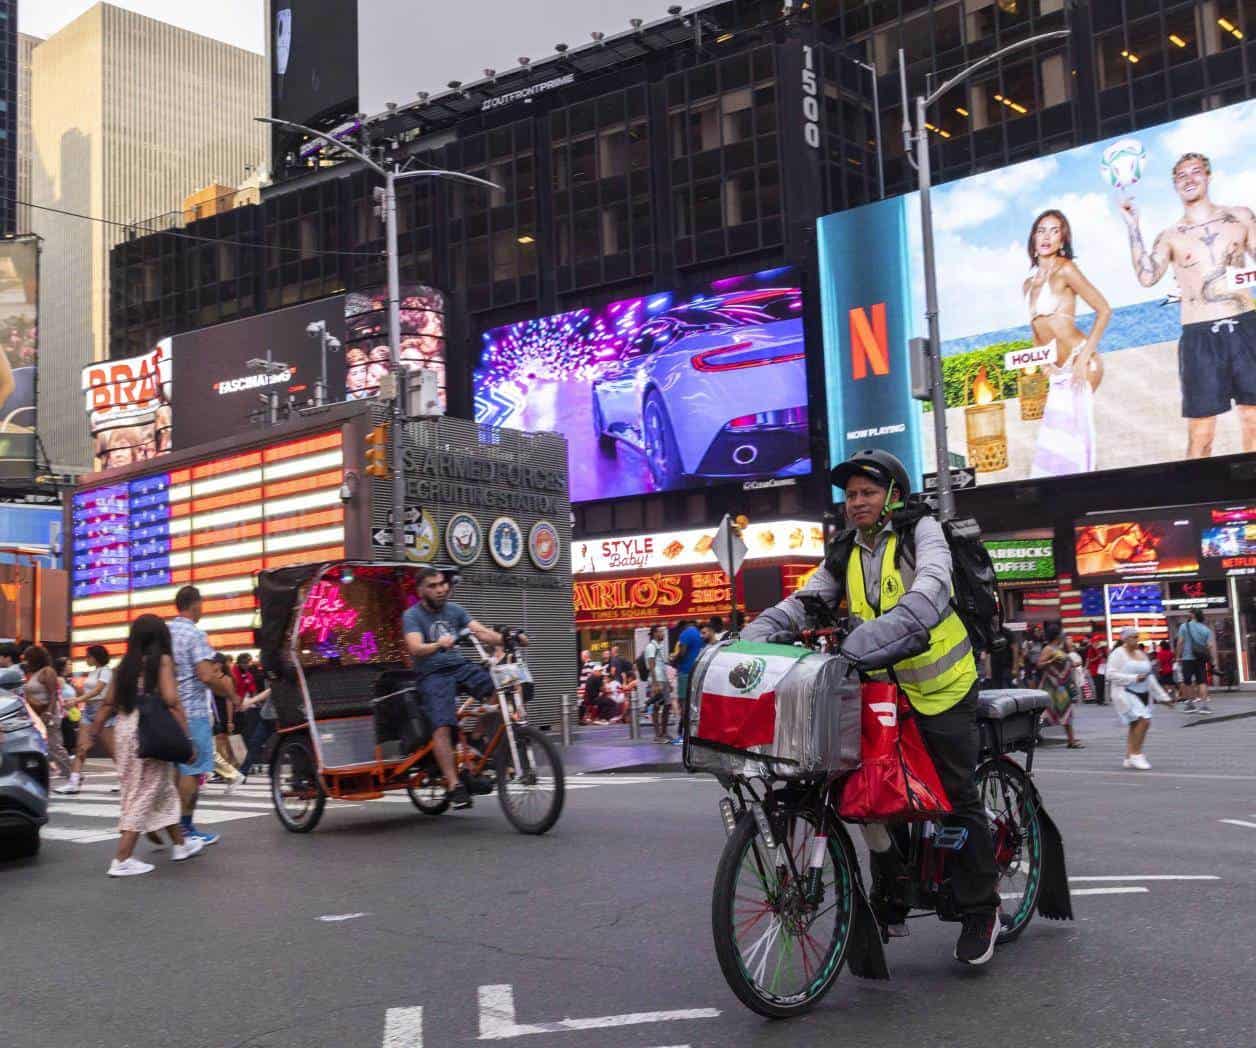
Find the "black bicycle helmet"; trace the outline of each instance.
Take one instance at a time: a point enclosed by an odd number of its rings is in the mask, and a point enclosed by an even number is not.
[[[834,486],[844,488],[851,478],[857,475],[865,476],[884,487],[892,483],[899,497],[904,498],[911,493],[911,482],[906,468],[896,456],[881,449],[864,449],[856,452],[843,462],[834,467],[829,475]]]

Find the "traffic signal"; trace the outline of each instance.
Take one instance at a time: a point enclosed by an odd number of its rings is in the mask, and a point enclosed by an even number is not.
[[[369,476],[378,477],[385,477],[389,475],[388,456],[389,424],[385,422],[375,426],[366,437],[366,464],[364,472]]]

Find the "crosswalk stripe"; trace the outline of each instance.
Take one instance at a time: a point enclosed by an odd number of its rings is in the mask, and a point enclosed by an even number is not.
[[[117,819],[120,814],[120,806],[116,804],[71,804],[56,803],[49,805],[49,814],[92,819]],[[265,814],[265,811],[233,810],[198,805],[196,812],[196,822],[212,823],[259,817]]]
[[[51,826],[46,826],[41,829],[41,837],[46,840],[54,840],[85,844],[114,840],[120,836],[118,832],[81,830]]]
[[[1248,828],[1256,829],[1256,822],[1247,821],[1235,819],[1221,819],[1219,821],[1225,824],[1233,825]]]

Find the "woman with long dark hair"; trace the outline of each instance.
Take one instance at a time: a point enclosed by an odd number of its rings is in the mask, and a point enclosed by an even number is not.
[[[49,757],[57,766],[61,774],[68,779],[72,770],[72,762],[62,740],[61,725],[62,714],[61,679],[57,676],[49,652],[41,646],[32,644],[26,648],[22,656],[27,679],[23,689],[24,698],[44,724],[46,741]]]
[[[86,649],[87,662],[92,667],[86,677],[81,698],[84,704],[78,745],[69,782],[54,791],[63,794],[79,794],[83,778],[83,769],[87,753],[83,744],[88,737],[86,728],[94,722],[113,674],[109,665],[110,657],[106,647],[95,643]],[[96,732],[108,756],[113,759],[113,723],[101,723]]]
[[[1036,216],[1026,245],[1032,268],[1022,287],[1035,345],[1051,351],[1044,368],[1049,380],[1048,395],[1031,467],[1031,477],[1054,476],[1091,471],[1097,468],[1092,396],[1103,378],[1103,365],[1097,349],[1112,312],[1107,300],[1082,273],[1075,262],[1071,228],[1063,212],[1051,208]],[[1075,324],[1078,298],[1093,309],[1096,317],[1088,336]]]
[[[180,805],[173,767],[166,762],[138,756],[139,700],[145,696],[156,696],[166,705],[185,732],[188,724],[177,691],[170,633],[164,621],[150,613],[137,618],[130,628],[126,651],[109,686],[104,700],[85,736],[84,750],[89,749],[95,733],[111,716],[115,717],[114,735],[115,759],[119,778],[121,811],[119,822],[120,840],[108,872],[110,876],[132,876],[151,872],[154,866],[132,857],[139,835],[165,829],[174,843],[172,859],[182,861],[202,850],[201,841],[184,837],[180,823]]]
[[[1067,638],[1062,635],[1061,625],[1057,622],[1046,623],[1043,633],[1045,642],[1037,663],[1041,673],[1040,688],[1048,693],[1051,703],[1044,712],[1042,723],[1046,725],[1059,725],[1065,728],[1068,748],[1083,748],[1084,744],[1076,737],[1073,725],[1074,703],[1075,699],[1073,690],[1070,686],[1074,665],[1070,658]]]

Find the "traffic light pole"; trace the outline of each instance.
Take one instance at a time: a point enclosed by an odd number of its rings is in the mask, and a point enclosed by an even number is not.
[[[401,180],[420,177],[436,177],[472,183],[493,190],[503,190],[496,183],[460,172],[438,169],[402,170],[392,158],[385,167],[354,147],[323,132],[289,121],[268,117],[255,117],[257,121],[283,126],[309,135],[356,158],[385,180],[382,199],[385,227],[385,249],[387,273],[390,370],[395,383],[389,416],[390,446],[392,470],[392,559],[397,562],[405,559],[405,522],[406,478],[404,454],[404,433],[406,417],[407,377],[402,367],[400,351],[400,291],[396,185]]]
[[[392,559],[398,563],[405,560],[405,520],[406,486],[404,426],[406,415],[405,399],[408,383],[401,366],[400,343],[400,291],[395,168],[384,172],[384,210],[386,241],[390,367],[395,381],[390,416],[391,420],[390,433],[392,472]]]

